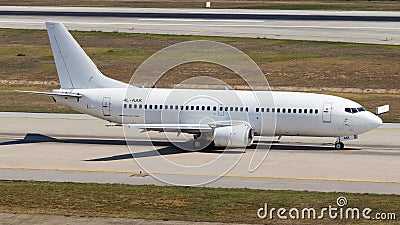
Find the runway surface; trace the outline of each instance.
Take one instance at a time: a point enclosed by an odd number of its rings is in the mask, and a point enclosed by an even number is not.
[[[122,8],[95,8],[73,7],[33,7],[1,6],[0,11],[0,28],[44,29],[44,21],[59,21],[64,23],[69,29],[76,30],[139,33],[148,33],[190,35],[223,36],[284,39],[330,41],[382,44],[400,44],[400,12],[330,11],[284,10],[234,10],[212,9],[144,9]]]
[[[134,137],[130,147],[134,149],[133,157],[126,144],[122,127],[106,127],[107,122],[83,115],[11,113],[0,113],[0,179],[21,180],[35,180],[110,183],[145,184],[168,185],[172,183],[179,184],[203,184],[199,186],[222,187],[242,187],[260,189],[289,190],[333,191],[364,193],[388,193],[400,194],[400,138],[400,124],[386,124],[375,130],[360,136],[358,140],[347,142],[345,150],[338,151],[333,149],[334,138],[315,138],[283,137],[279,143],[274,143],[266,158],[256,171],[249,173],[249,164],[256,149],[247,149],[245,153],[231,151],[224,155],[222,150],[211,150],[204,152],[183,152],[174,147],[162,134],[151,132],[152,143],[145,141],[145,133],[138,131],[131,132]],[[231,163],[235,166],[220,178],[219,166],[224,167]],[[225,156],[220,164],[210,165]],[[261,138],[259,144],[264,146],[265,142]],[[170,167],[164,162],[171,162],[174,166]],[[213,182],[205,182],[217,179]]]

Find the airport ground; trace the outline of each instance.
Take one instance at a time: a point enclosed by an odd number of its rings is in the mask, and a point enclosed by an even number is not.
[[[254,212],[259,206],[260,201],[245,202],[249,195],[262,192],[267,200],[273,195],[276,203],[287,202],[287,207],[296,199],[300,199],[299,207],[315,200],[315,205],[320,206],[322,202],[333,203],[339,195],[344,195],[357,206],[375,206],[378,210],[398,212],[399,175],[399,127],[395,124],[386,124],[381,128],[361,136],[359,140],[349,143],[346,151],[332,151],[333,139],[283,138],[280,143],[275,143],[262,168],[256,175],[243,174],[248,165],[246,161],[221,179],[209,185],[218,189],[199,188],[183,190],[195,190],[195,195],[178,188],[143,186],[148,189],[163,190],[160,203],[151,199],[149,205],[139,201],[140,206],[156,209],[153,213],[137,216],[128,213],[123,215],[128,217],[157,218],[188,220],[210,220],[210,207],[215,205],[216,216],[232,219],[224,222],[257,222]],[[69,115],[15,114],[3,114],[0,149],[2,153],[0,171],[2,179],[15,180],[31,180],[88,183],[164,184],[143,174],[127,149],[120,130],[105,127],[103,122],[86,118],[80,119],[83,115]],[[215,37],[199,37],[205,39],[216,40],[232,44],[250,55],[260,66],[272,85],[278,87],[293,87],[299,91],[307,87],[321,87],[321,92],[328,90],[360,102],[372,110],[376,105],[391,103],[392,111],[384,117],[386,121],[399,121],[398,92],[399,83],[397,58],[400,47],[392,45],[372,45],[320,42]],[[35,97],[16,94],[13,89],[47,90],[58,87],[56,73],[45,31],[2,29],[1,61],[2,107],[12,111],[44,111],[53,110],[54,105],[48,97]],[[99,216],[99,209],[107,210],[107,205],[123,205],[145,194],[157,196],[150,192],[143,192],[142,186],[57,183],[37,183],[37,192],[26,192],[26,186],[35,186],[35,182],[3,182],[1,187],[9,204],[3,204],[3,212],[20,213],[48,213],[74,215]],[[148,56],[161,48],[180,41],[196,39],[200,36],[185,36],[88,32],[73,32],[102,71],[117,79],[128,81],[135,68]],[[183,164],[209,160],[220,154],[214,151],[201,153],[182,153],[157,134],[151,134],[156,137],[155,151],[138,138],[139,159],[151,162],[160,154],[171,161]],[[223,74],[219,78],[230,84],[241,84],[238,79],[229,79],[231,72],[213,65],[195,64],[176,69],[157,85],[167,85],[177,81],[176,76],[189,76],[184,70],[207,75]],[[213,173],[189,174],[185,170],[171,175],[161,169],[150,171],[162,178],[188,182],[215,177]],[[197,219],[190,214],[182,218],[174,213],[178,207],[197,212],[194,197],[201,197],[204,205],[199,211],[204,217]],[[95,189],[94,194],[95,201],[87,200],[85,195],[79,199],[70,193],[89,191],[86,187]],[[171,192],[177,191],[189,200],[180,202],[172,201]],[[219,211],[226,207],[226,201],[218,201],[227,196],[233,196],[234,200],[229,200],[228,211]],[[110,195],[123,187],[131,194]],[[242,215],[237,211],[242,208],[249,219],[232,217]],[[109,211],[100,211],[100,215],[113,217],[118,215],[111,215]],[[87,215],[78,208],[81,204],[90,211]],[[253,150],[249,148],[243,159],[248,160]],[[98,198],[98,190],[103,188],[105,198]],[[65,205],[72,207],[69,214],[62,211]],[[73,112],[62,108],[55,108],[54,112]],[[348,93],[337,93],[339,89],[331,89],[345,87]],[[25,204],[25,198],[21,198],[21,194],[25,194],[32,204]],[[267,190],[295,190],[292,195],[287,191],[271,191]],[[235,188],[267,189],[263,190],[244,190]],[[42,199],[45,206],[35,207]],[[197,196],[198,191],[208,192],[204,195]],[[140,192],[132,192],[132,188],[140,188]],[[59,195],[65,202],[55,201]],[[9,187],[22,192],[7,191]],[[71,192],[64,192],[69,188],[77,188]],[[349,193],[378,193],[379,195]],[[132,209],[132,205],[127,204],[127,211]],[[298,190],[319,191],[315,192],[302,192]],[[20,208],[11,208],[11,203]],[[322,192],[347,192],[343,193],[326,193]],[[50,191],[55,191],[53,195],[49,195]],[[211,221],[223,221],[218,218]],[[219,193],[212,195],[213,190]],[[247,197],[238,198],[241,194]]]
[[[252,0],[248,1],[232,0],[212,0],[212,8],[233,9],[270,9],[293,10],[364,10],[369,11],[373,10],[390,11],[396,11],[400,9],[398,1],[394,0],[373,1],[363,0],[331,0],[327,1],[315,0],[288,0],[284,1],[280,0]],[[121,7],[144,8],[205,8],[205,0],[185,0],[181,1],[167,0],[141,0],[137,1],[123,0],[61,0],[57,1],[45,0],[38,0],[34,1],[24,0],[15,1],[5,0],[0,0],[0,5],[9,5],[13,6],[17,5],[24,6],[73,6],[96,7]]]
[[[220,151],[184,152],[177,149],[162,135],[151,131],[152,143],[146,142],[145,133],[135,132],[131,146],[135,149],[132,156],[126,145],[122,129],[118,127],[105,127],[106,122],[85,115],[63,114],[0,113],[0,152],[0,177],[8,181],[0,181],[0,212],[13,214],[0,214],[7,221],[21,221],[25,218],[43,220],[43,217],[20,215],[20,213],[65,215],[70,216],[86,216],[89,221],[94,217],[109,217],[103,221],[114,221],[114,217],[152,219],[227,222],[244,223],[259,223],[255,213],[264,201],[275,207],[322,207],[335,204],[336,198],[343,195],[347,198],[350,206],[363,208],[369,206],[376,212],[394,212],[398,215],[400,190],[399,169],[400,145],[398,139],[400,128],[398,124],[386,124],[381,128],[360,136],[359,140],[347,142],[347,150],[339,151],[333,150],[333,138],[319,138],[283,137],[280,142],[274,143],[261,167],[254,172],[248,172],[248,165],[255,150],[251,148],[247,150],[233,169],[216,181],[196,188],[171,187],[159,180],[178,182],[194,182],[215,179],[217,167],[210,167],[201,173],[186,167],[212,161],[221,155]],[[165,168],[161,165],[157,169],[159,159],[165,159],[184,166],[179,170]],[[75,218],[49,217],[59,221],[80,221]],[[329,224],[337,222],[330,220],[318,220],[319,224]],[[242,153],[232,152],[226,161],[231,162],[231,157]],[[150,176],[144,170],[151,164]],[[278,218],[271,223],[283,223]],[[295,223],[310,223],[310,219]],[[263,145],[268,144],[260,139],[259,144]],[[141,163],[142,169],[137,162]]]

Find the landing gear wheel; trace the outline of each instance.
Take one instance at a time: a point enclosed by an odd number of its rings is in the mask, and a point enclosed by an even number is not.
[[[205,140],[200,138],[193,140],[192,146],[194,151],[201,151],[206,149],[211,144],[210,141]]]
[[[344,149],[344,143],[342,142],[338,142],[334,144],[336,145],[334,146],[336,150],[340,150]]]

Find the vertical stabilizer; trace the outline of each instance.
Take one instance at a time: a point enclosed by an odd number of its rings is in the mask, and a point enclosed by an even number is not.
[[[126,87],[127,84],[107,77],[102,74],[80,46],[64,26],[62,23],[56,22],[46,22],[46,26],[58,74],[62,90],[63,89],[76,89],[99,88],[115,88]]]

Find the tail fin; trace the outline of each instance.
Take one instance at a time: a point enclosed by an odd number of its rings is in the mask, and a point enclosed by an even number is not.
[[[46,22],[46,27],[50,41],[51,46],[59,78],[62,89],[76,89],[99,88],[111,88],[126,87],[128,84],[106,77],[101,73],[93,62],[75,40],[62,23],[56,22]]]

